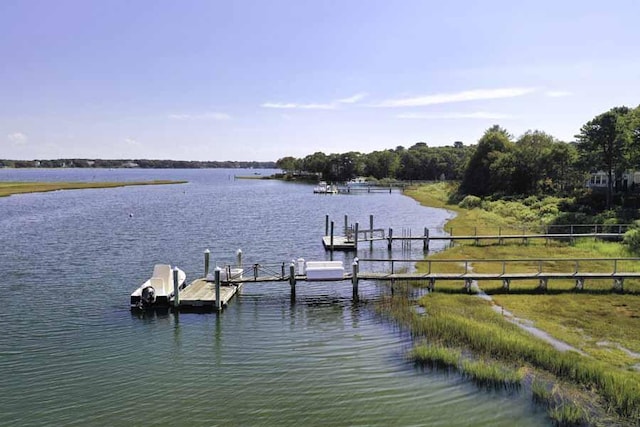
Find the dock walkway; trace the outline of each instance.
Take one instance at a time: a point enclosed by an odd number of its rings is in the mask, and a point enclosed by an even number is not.
[[[178,304],[178,308],[187,309],[191,308],[210,309],[214,309],[216,304],[217,299],[215,282],[209,281],[205,278],[200,278],[195,280],[179,292]],[[241,289],[243,282],[238,283],[226,283],[220,287],[220,294],[221,306],[226,306],[231,298]],[[175,306],[173,298],[171,304]]]

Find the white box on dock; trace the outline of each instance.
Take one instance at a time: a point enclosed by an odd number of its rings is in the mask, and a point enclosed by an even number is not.
[[[306,268],[307,280],[342,280],[344,277],[344,269],[342,261],[306,261]]]

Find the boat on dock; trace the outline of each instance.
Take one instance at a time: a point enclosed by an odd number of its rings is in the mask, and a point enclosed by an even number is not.
[[[314,187],[314,188],[313,192],[317,194],[337,194],[338,192],[338,188],[336,185],[330,184],[324,181],[320,181],[318,185],[319,186]]]
[[[168,307],[173,296],[174,292],[174,271],[169,264],[155,264],[152,276],[131,294],[130,304],[132,309],[142,309],[160,307]],[[178,288],[181,289],[185,286],[186,276],[185,272],[176,267],[178,283]]]

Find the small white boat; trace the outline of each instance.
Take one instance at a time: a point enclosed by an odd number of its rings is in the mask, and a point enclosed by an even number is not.
[[[370,185],[370,184],[365,177],[356,177],[347,182],[346,185],[348,187],[365,187]]]
[[[319,186],[314,187],[314,188],[313,192],[317,194],[336,194],[338,193],[338,189],[336,185],[331,185],[324,181],[320,181],[318,185]]]
[[[170,300],[174,292],[173,270],[170,265],[164,264],[155,264],[152,277],[146,281],[137,289],[131,295],[131,309],[140,309],[156,307],[168,307]],[[186,275],[183,271],[176,267],[178,274],[178,285],[181,290],[185,286]]]

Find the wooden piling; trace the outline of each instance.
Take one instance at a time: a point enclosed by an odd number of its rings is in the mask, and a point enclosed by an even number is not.
[[[334,248],[334,223],[335,222],[331,221],[330,226],[330,251],[333,252]]]
[[[369,217],[369,221],[370,239],[370,250],[374,249],[373,248],[373,241],[374,233],[373,235],[374,225],[374,216],[371,214]]]
[[[327,213],[325,216],[325,231],[324,235],[326,236],[329,235],[329,216]]]
[[[174,300],[174,307],[178,307],[180,303],[179,292],[179,286],[178,275],[179,269],[175,266],[172,271],[173,275]]]
[[[358,246],[358,238],[359,228],[359,224],[357,221],[355,224],[354,248],[357,254]]]
[[[220,278],[221,273],[221,269],[217,266],[214,271],[215,287],[216,296],[215,294],[216,302],[216,309],[219,313],[220,312],[222,308],[221,291],[220,293],[221,287],[221,276]]]
[[[210,253],[209,249],[206,249],[204,252],[204,276],[205,278],[208,276],[210,263]]]
[[[388,237],[388,250],[391,251],[392,249],[393,230],[392,228],[391,228],[389,228]]]
[[[429,230],[426,226],[424,229],[424,230],[423,251],[426,252],[429,250]]]
[[[357,258],[355,258],[352,264],[352,279],[353,291],[354,295],[357,295],[358,291],[358,265]]]
[[[296,280],[295,275],[295,266],[293,262],[292,262],[289,267],[289,280],[291,288],[291,293],[295,293]]]
[[[242,268],[242,250],[240,249],[238,249],[236,253],[237,257],[237,266],[238,268]]]

